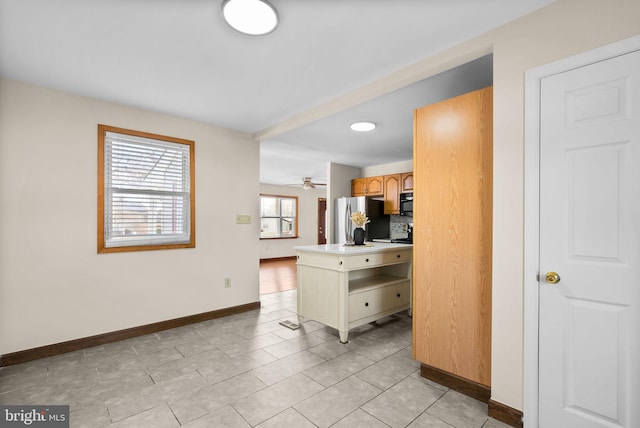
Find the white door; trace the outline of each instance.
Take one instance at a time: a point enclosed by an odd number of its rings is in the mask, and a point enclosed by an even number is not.
[[[640,427],[640,50],[542,79],[541,86],[540,147],[540,250],[539,331],[539,426],[551,428]],[[548,272],[557,272],[560,282],[552,284],[558,278],[546,278]]]

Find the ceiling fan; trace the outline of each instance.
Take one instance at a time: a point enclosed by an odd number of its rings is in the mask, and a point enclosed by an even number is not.
[[[303,190],[307,190],[315,188],[317,186],[326,186],[326,184],[322,183],[313,183],[311,177],[303,177],[303,181],[302,184],[292,184],[289,186],[301,186]]]

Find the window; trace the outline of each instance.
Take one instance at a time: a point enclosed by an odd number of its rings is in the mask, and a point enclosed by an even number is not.
[[[297,197],[273,195],[260,195],[261,225],[261,233],[260,237],[265,239],[274,238],[297,238],[298,234],[297,221],[297,211],[298,201]]]
[[[110,252],[195,247],[194,142],[180,139],[111,127],[98,124],[98,253]]]

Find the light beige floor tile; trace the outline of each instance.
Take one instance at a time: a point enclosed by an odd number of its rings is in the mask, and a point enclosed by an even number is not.
[[[98,428],[106,426],[111,423],[109,412],[104,402],[101,402],[89,407],[75,411],[71,410],[74,407],[70,407],[70,415],[69,416],[70,426],[76,428]]]
[[[388,428],[388,425],[378,420],[369,414],[359,409],[346,416],[338,422],[331,427],[333,428]]]
[[[302,335],[264,348],[264,350],[275,356],[277,358],[282,358],[316,346],[324,342],[325,340],[314,335]]]
[[[189,428],[250,428],[250,425],[230,406],[226,406],[195,420],[182,427]]]
[[[455,428],[439,419],[426,413],[422,413],[419,417],[414,420],[407,428]]]
[[[382,392],[380,390],[365,382],[355,377],[350,377],[294,406],[295,409],[312,422],[319,427],[328,427],[337,422]]]
[[[269,386],[300,372],[323,363],[325,360],[318,356],[307,351],[302,351],[267,364],[253,370],[253,374],[263,382]]]
[[[379,361],[411,345],[410,343],[399,339],[389,337],[384,340],[377,338],[373,341],[365,345],[355,348],[354,351],[372,360]]]
[[[256,426],[256,428],[282,428],[286,427],[297,428],[316,428],[316,426],[291,407],[283,412]]]
[[[440,419],[457,428],[481,428],[488,418],[487,414],[488,412],[486,404],[467,396],[452,390],[450,390],[439,400],[427,410],[427,413]]]
[[[242,398],[246,397],[266,387],[267,386],[251,373],[245,373],[219,383],[206,386],[180,396],[167,400],[175,415],[182,424],[200,417],[208,413],[219,409]]]
[[[264,334],[273,332],[279,330],[283,328],[276,320],[246,327],[238,331],[239,335],[246,339],[248,339]]]
[[[496,420],[492,418],[488,418],[487,422],[483,426],[482,428],[510,428],[510,425],[508,425],[502,422]]]
[[[179,360],[171,361],[162,365],[149,369],[149,373],[153,380],[157,383],[169,380],[173,378],[178,377],[190,372],[211,367],[222,364],[229,359],[222,351],[217,349],[210,351],[201,353],[184,358]]]
[[[111,428],[144,428],[148,427],[161,428],[172,428],[179,427],[179,423],[169,408],[165,403],[159,406],[135,415],[123,420],[110,425],[108,426]]]
[[[343,344],[339,342],[340,341],[333,337],[325,342],[313,347],[309,348],[308,347],[308,351],[313,353],[327,360],[329,360],[343,354],[351,351],[353,349],[347,344]],[[316,335],[317,331],[312,334]],[[320,337],[325,338],[324,335]]]
[[[45,368],[44,372],[40,371],[26,372],[23,374],[17,374],[0,378],[0,393],[5,393],[31,386],[36,387],[45,384],[47,381],[47,373]]]
[[[374,361],[353,352],[348,352],[309,369],[304,372],[304,374],[326,387],[331,386],[360,371],[374,364]]]
[[[199,369],[199,371],[210,384],[218,383],[233,377],[269,363],[276,360],[272,355],[262,350],[258,350],[230,359],[225,356],[228,360],[221,364],[219,362],[206,368]]]
[[[395,427],[404,427],[410,423],[424,411],[428,407],[438,400],[443,395],[443,391],[437,389],[419,380],[409,376],[380,395],[363,406],[362,409],[388,425]]]
[[[358,377],[383,390],[388,389],[406,377],[414,373],[418,372],[419,367],[417,367],[413,360],[401,356],[396,358],[396,355],[386,358],[363,370],[357,374]]]
[[[206,381],[197,372],[191,372],[179,377],[171,379],[167,381],[152,385],[136,392],[120,396],[106,401],[112,421],[118,421],[157,406],[172,399],[176,399],[202,387],[207,385]]]
[[[279,343],[284,341],[284,339],[272,333],[268,333],[249,339],[244,339],[240,341],[218,347],[227,355],[232,358],[248,353],[255,350]]]

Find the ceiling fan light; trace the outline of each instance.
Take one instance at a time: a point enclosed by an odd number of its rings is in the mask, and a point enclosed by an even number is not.
[[[277,12],[273,6],[265,0],[224,0],[222,7],[222,12],[226,23],[235,30],[248,35],[263,35],[268,34],[275,30],[279,21]]]
[[[366,132],[374,130],[376,128],[376,124],[374,122],[366,121],[362,121],[360,122],[356,122],[351,124],[350,127],[351,130],[359,132]]]

